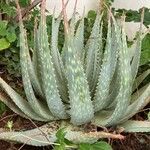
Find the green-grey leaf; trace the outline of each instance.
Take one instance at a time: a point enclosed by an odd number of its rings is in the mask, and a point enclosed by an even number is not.
[[[150,122],[148,121],[136,121],[130,120],[122,124],[118,125],[118,127],[124,128],[124,132],[134,132],[132,133],[139,132],[148,132],[149,134],[150,130]]]
[[[6,105],[13,111],[21,116],[21,117],[28,118],[28,116],[27,116],[15,105],[16,104],[12,102],[10,98],[6,95],[4,93],[0,92],[0,100]]]
[[[48,106],[52,114],[57,117],[60,118],[64,119],[67,118],[65,107],[62,101],[58,91],[56,77],[54,67],[50,53],[49,45],[48,40],[47,30],[45,14],[41,14],[41,18],[39,26],[38,35],[38,47],[37,51],[38,57],[37,55],[38,62],[40,66],[40,75],[42,83],[42,88],[44,92]]]
[[[71,108],[69,112],[71,116],[71,122],[78,125],[88,122],[92,119],[94,114],[93,107],[89,91],[89,87],[86,78],[81,61],[78,58],[76,54],[73,53],[75,52],[73,44],[69,41],[67,54],[67,58],[66,65],[67,63],[66,74],[67,76],[69,93],[70,103]]]
[[[18,107],[19,109],[29,117],[34,120],[43,121],[48,121],[44,119],[42,119],[42,118],[38,116],[38,114],[34,112],[34,111],[26,100],[24,99],[14,90],[1,78],[0,79],[0,86],[7,94]]]

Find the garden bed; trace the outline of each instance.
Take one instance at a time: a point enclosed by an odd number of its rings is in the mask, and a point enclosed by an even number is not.
[[[112,146],[114,150],[149,150],[150,148],[150,137],[148,134],[142,133],[134,133],[126,134],[122,133],[125,137],[125,139],[123,140],[110,140],[104,139],[109,142]],[[13,121],[13,126],[12,130],[23,130],[32,129],[36,127],[35,124],[38,126],[44,125],[43,124],[43,123],[35,121],[34,122],[34,123],[29,120],[22,118],[11,111],[10,110],[6,110],[2,115],[0,119],[0,128],[6,128],[9,130],[7,126],[8,121]],[[1,141],[0,142],[0,149],[3,150],[49,150],[53,148],[49,147],[36,147],[30,146],[23,144],[18,144],[9,142]],[[142,119],[143,116],[145,116],[145,112],[143,112],[139,114],[134,117],[137,118]]]

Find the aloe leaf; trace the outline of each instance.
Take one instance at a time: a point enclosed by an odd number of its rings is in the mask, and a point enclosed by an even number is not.
[[[131,81],[132,83],[131,77],[131,73],[130,60],[128,56],[128,51],[127,46],[126,35],[124,29],[124,25],[122,28],[122,44],[120,41],[121,47],[119,48],[121,48],[119,52],[119,60],[120,78],[120,82],[121,86],[119,92],[119,93],[116,98],[117,100],[117,104],[115,109],[112,115],[108,120],[107,124],[110,125],[116,124],[122,117],[124,114],[129,104],[130,97],[131,91]]]
[[[61,18],[58,18],[56,21],[54,17],[53,16],[52,23],[52,29],[51,44],[51,53],[53,61],[54,64],[56,69],[59,74],[59,75],[63,80],[63,73],[64,69],[62,63],[62,61],[58,59],[61,59],[58,49],[58,35],[59,29]]]
[[[134,54],[134,56],[131,64],[132,76],[133,82],[137,74],[139,65],[140,63],[141,49],[142,38],[141,35],[141,30],[138,36],[138,39],[137,40],[135,49]]]
[[[41,81],[42,79],[42,86],[46,99],[49,109],[53,115],[59,118],[63,119],[67,117],[65,109],[65,106],[64,106],[59,94],[58,88],[57,87],[57,83],[55,73],[54,66],[52,62],[52,58],[50,54],[49,44],[48,41],[47,30],[45,13],[45,1],[43,1],[42,6],[41,17],[38,34],[38,45],[39,49],[37,49],[38,57],[40,66],[41,66],[40,71],[42,76]]]
[[[130,98],[131,90],[131,84],[132,80],[131,75],[130,58],[128,56],[128,51],[127,46],[126,37],[124,29],[124,27],[122,27],[122,41],[120,41],[119,61],[119,69],[120,83],[120,87],[119,92],[117,96],[115,101],[117,102],[116,106],[114,110],[114,111],[109,118],[107,118],[102,122],[101,123],[102,125],[106,125],[108,126],[117,124],[118,122],[123,116],[125,112],[128,107]]]
[[[40,84],[40,87],[43,93],[42,84],[41,85],[42,81],[41,79],[42,77],[41,67],[42,67],[40,63],[39,62],[38,53],[37,53],[39,48],[38,45],[38,33],[37,24],[37,20],[35,19],[34,34],[34,45],[33,54],[32,61],[33,67],[35,74],[35,75],[37,79]],[[45,98],[44,95],[43,97]]]
[[[71,20],[70,18],[70,24],[69,25],[70,29],[69,27],[70,36],[72,39],[75,35],[75,31],[76,23],[76,14],[75,9],[76,9],[75,7]],[[65,35],[65,39],[61,54],[62,60],[65,67],[66,63],[67,51],[67,44],[66,46],[67,42],[66,36]]]
[[[109,108],[116,106],[116,99],[117,101],[116,96],[118,95],[120,87],[119,73],[118,56],[119,48],[119,44],[121,41],[120,42],[121,36],[120,38],[121,34],[121,33],[119,25],[117,24],[115,20],[113,20],[112,31],[111,40],[112,38],[111,47],[111,64],[110,71],[111,69],[110,77],[111,81],[109,87],[110,87],[109,90],[109,94],[105,100],[104,99],[103,103],[100,108],[103,109],[109,106]]]
[[[81,62],[78,58],[76,54],[73,53],[75,52],[73,44],[69,43],[68,45],[67,60],[67,64],[66,73],[68,81],[68,85],[70,102],[70,106],[71,108],[69,112],[71,116],[71,122],[74,124],[78,125],[83,124],[90,121],[94,114],[93,107],[89,91],[88,83],[87,82],[83,67]]]
[[[142,94],[146,95],[143,98],[146,96],[147,97],[149,93],[148,92],[149,92],[149,88],[150,88],[150,83],[148,83],[141,88],[137,90],[136,92],[133,93],[131,98],[131,104],[134,103]],[[144,94],[145,93],[145,94]]]
[[[51,52],[53,64],[54,64],[55,72],[57,80],[58,89],[61,96],[64,101],[68,101],[67,85],[67,81],[66,81],[64,68],[62,60],[60,54],[58,50],[58,37],[59,27],[61,19],[62,18],[58,18],[55,22],[55,18],[53,16],[52,25],[52,30],[51,45]]]
[[[121,122],[123,122],[127,120],[133,116],[140,110],[146,106],[150,101],[150,84],[148,84],[146,85],[138,91],[133,95],[131,101],[133,103],[131,103],[126,111],[125,115],[124,116],[120,121]]]
[[[38,114],[34,112],[34,111],[31,107],[29,103],[24,99],[16,92],[1,78],[0,79],[0,87],[5,90],[5,91],[12,100],[18,107],[21,111],[29,117],[34,120],[43,121],[48,121],[48,120],[43,118],[39,116],[38,115]]]
[[[37,41],[38,43],[37,36],[37,31],[38,33],[37,26],[37,18],[35,18],[34,25],[34,41],[33,54],[32,59],[33,65],[35,72],[35,73],[37,76],[38,78],[38,65],[37,54],[38,45]]]
[[[26,95],[27,99],[29,102],[31,106],[35,111],[40,116],[48,120],[53,120],[54,118],[46,105],[43,104],[45,103],[41,103],[36,97],[33,90],[32,85],[30,78],[33,79],[34,80],[32,77],[30,77],[30,75],[35,77],[34,71],[32,67],[29,51],[27,41],[26,32],[25,32],[21,17],[20,15],[20,18],[20,50],[20,60],[22,75],[22,77],[24,88]],[[35,79],[35,81],[39,82],[36,79]],[[34,73],[32,74],[34,75],[30,74],[31,73]],[[29,70],[30,72],[29,74]]]
[[[118,129],[119,127],[124,129],[124,132],[134,132],[132,133],[139,132],[148,132],[149,134],[150,130],[150,122],[148,121],[137,121],[129,120],[124,123],[119,125],[118,124]]]
[[[27,57],[28,61],[28,68],[31,82],[34,89],[37,95],[41,97],[42,98],[44,98],[44,96],[40,83],[38,71],[38,66],[37,55],[37,51],[36,49],[38,48],[37,43],[37,26],[35,21],[34,34],[34,46],[32,60],[31,59],[29,52],[28,55],[28,59]],[[26,40],[27,42],[27,39]]]
[[[76,15],[74,12],[72,19],[71,17],[70,27],[69,32],[70,30],[70,38],[74,38],[74,46],[77,54],[80,59],[80,61],[84,64],[85,51],[84,50],[84,18],[81,19],[77,28],[76,33],[75,32],[75,28],[77,24],[75,19],[75,15]],[[68,41],[65,41],[62,53],[62,56],[61,54],[64,63],[65,65],[65,61],[67,56],[67,52],[66,48],[67,50],[66,43]]]
[[[112,32],[111,27],[112,29],[111,24],[109,19],[108,26],[108,31],[107,36],[106,47],[105,49],[103,61],[99,77],[98,82],[98,84],[96,88],[96,91],[94,99],[94,105],[95,111],[99,111],[99,110],[103,109],[108,102],[106,99],[108,98],[109,94],[110,85],[116,66],[117,58],[116,56],[118,48],[118,38],[114,37],[117,32],[113,33]],[[112,43],[114,39],[116,39],[116,44]],[[112,38],[112,33],[113,35],[113,37]],[[116,27],[115,28],[116,30]],[[119,35],[119,32],[118,33]]]
[[[54,143],[57,139],[55,135],[58,129],[58,125],[56,123],[52,122],[51,124],[47,124],[41,127],[26,131],[18,132],[12,131],[14,132],[3,131],[3,129],[0,133],[0,139],[4,140],[17,142],[22,143],[26,143],[27,145],[40,146],[45,146],[49,145],[54,144]]]
[[[28,116],[27,116],[16,106],[14,102],[12,102],[10,98],[5,94],[1,92],[0,93],[0,101],[1,101],[6,105],[13,111],[17,114],[21,116],[21,117],[28,118]]]
[[[81,61],[80,60],[77,56],[76,51],[74,45],[74,39],[69,31],[70,31],[70,28],[68,24],[66,13],[65,9],[63,13],[64,15],[64,20],[65,36],[66,40],[65,44],[66,52],[66,61],[65,65],[66,75],[68,82],[68,90],[70,102],[70,108],[69,113],[71,117],[71,123],[78,125],[85,124],[83,123],[89,122],[94,115],[93,107],[90,95],[89,88]]]
[[[85,54],[84,47],[84,18],[82,18],[77,29],[76,33],[74,37],[74,42],[75,48],[77,55],[83,64],[84,64],[84,58]]]
[[[110,89],[109,96],[105,99],[105,103],[104,103],[102,108],[105,109],[114,109],[117,103],[117,99],[116,98],[119,92],[120,87],[119,74],[119,69],[117,64],[117,67],[113,77],[110,85]]]
[[[142,82],[150,73],[150,69],[149,69],[144,72],[139,76],[135,79],[133,86],[132,91],[135,91]]]
[[[69,28],[71,36],[72,37],[76,36],[75,35],[76,23],[76,11],[75,13],[76,9],[75,11],[76,8],[75,8],[72,16],[70,20],[70,30]],[[75,5],[75,7],[76,7],[76,6]]]
[[[12,131],[14,132],[10,132],[3,130],[5,129],[0,129],[0,139],[2,140],[13,141],[21,143],[26,143],[27,145],[38,146],[45,146],[58,144],[59,143],[55,143],[57,139],[56,135],[58,131],[64,127],[63,125],[60,125],[63,123],[55,122],[50,122],[52,123],[48,123],[42,126],[41,127],[26,131],[18,132]],[[64,138],[71,142],[78,144],[83,143],[91,143],[89,144],[95,143],[98,139],[105,138],[121,139],[125,138],[122,135],[118,134],[114,134],[103,132],[91,132],[85,133],[84,129],[80,127],[75,127],[71,125],[73,124],[66,123],[65,126],[64,130],[65,134],[65,136]],[[67,149],[67,145],[65,145],[66,147]]]
[[[24,88],[26,95],[27,98],[31,106],[40,116],[45,118],[49,120],[53,120],[54,118],[48,109],[49,108],[45,105],[44,107],[44,103],[42,103],[35,97],[34,90],[33,90],[30,78],[30,74],[28,72],[29,70],[28,69],[29,63],[28,65],[29,61],[27,62],[26,56],[27,57],[29,57],[28,53],[27,55],[24,48],[23,50],[23,46],[20,46],[22,50],[20,52],[20,60],[22,72],[22,77]],[[21,44],[23,44],[23,41],[19,40],[21,41]],[[24,53],[23,51],[24,49]]]
[[[67,54],[66,50],[67,52],[66,40],[67,39],[65,39],[62,50],[61,55],[62,61],[65,68],[66,64],[66,56],[67,58],[66,54],[67,56],[66,52]]]
[[[100,22],[102,17],[103,16],[98,13],[96,17],[95,22],[93,26],[91,34],[88,41],[87,40],[87,45],[85,47],[86,52],[85,65],[86,63],[85,70],[87,78],[90,88],[90,89],[94,88],[92,86],[93,84],[93,80],[91,79],[95,78],[93,76],[93,72],[96,71],[98,71],[94,68],[94,64],[97,63],[98,59],[98,53],[101,53],[102,49],[101,45],[102,47],[101,43],[102,44],[100,40],[101,40],[100,29]],[[96,65],[95,67],[97,67]]]
[[[44,95],[40,84],[38,72],[38,64],[37,57],[37,53],[36,49],[38,48],[37,43],[37,23],[35,19],[34,34],[34,46],[32,59],[32,61],[29,53],[29,49],[28,52],[28,58],[27,56],[28,62],[28,68],[31,82],[34,89],[36,93],[36,94],[42,98],[44,98]],[[27,41],[27,36],[26,38],[26,43]]]
[[[121,43],[120,39],[121,41],[121,30],[118,24],[114,21],[113,22],[112,28],[112,32],[111,39],[112,37],[111,47],[111,80],[114,75],[117,65],[118,59],[119,45],[120,41]]]
[[[38,95],[43,98],[44,98],[44,94],[43,94],[41,86],[36,73],[34,68],[33,63],[31,60],[30,55],[28,55],[28,70],[31,83],[32,84],[35,91],[37,95]]]
[[[92,73],[93,75],[91,81],[92,81],[91,84],[91,93],[95,92],[95,89],[98,82],[98,79],[101,67],[103,52],[103,48],[102,37],[103,27],[103,23],[101,23],[99,35],[97,38],[98,38],[95,43],[96,45],[97,43],[97,50],[95,52],[94,60],[94,64],[93,73]]]
[[[146,106],[150,101],[150,86],[149,84],[147,85],[142,88],[132,96],[132,100],[130,100],[134,102],[130,104],[126,110],[126,111],[122,117],[119,121],[116,122],[119,123],[119,124],[126,121],[134,115],[140,110]],[[95,116],[93,120],[92,121],[93,124],[99,126],[105,126],[107,121],[106,120],[112,116],[113,112],[113,110],[108,110],[110,111],[101,111],[95,114]]]
[[[91,121],[93,125],[100,126],[101,127],[106,125],[106,120],[108,120],[111,116],[113,113],[113,111],[111,110],[102,110],[100,111],[95,113],[94,117]]]

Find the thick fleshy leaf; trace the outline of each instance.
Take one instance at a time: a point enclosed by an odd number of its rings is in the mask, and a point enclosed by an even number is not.
[[[103,23],[101,23],[99,34],[100,35],[96,38],[98,38],[95,43],[96,45],[97,43],[97,47],[95,48],[97,48],[95,52],[94,61],[94,65],[92,75],[93,73],[92,77],[91,81],[93,81],[89,84],[91,84],[91,93],[94,93],[97,85],[98,83],[98,79],[101,67],[103,54],[103,44],[102,40],[103,34]]]
[[[124,132],[134,132],[132,133],[139,132],[148,132],[149,134],[150,130],[150,122],[148,121],[136,121],[130,120],[122,124],[118,125],[118,129],[119,127],[124,129]]]
[[[117,32],[117,26],[115,23],[114,31],[111,30],[112,26],[111,28],[110,18],[108,24],[107,40],[106,41],[106,46],[104,54],[103,62],[101,68],[101,70],[99,75],[98,84],[96,88],[96,91],[94,99],[94,105],[95,111],[98,111],[104,108],[107,103],[108,103],[106,99],[108,98],[109,94],[110,84],[115,71],[117,60],[117,52],[119,48],[118,45],[119,39],[118,37],[120,36],[119,32]],[[119,35],[117,38],[116,33],[118,33]],[[112,43],[113,41],[114,39],[116,43]]]
[[[74,52],[75,52],[73,46],[69,46],[68,44],[67,61],[66,60],[67,65],[66,72],[68,83],[69,94],[70,102],[70,106],[71,108],[69,112],[71,116],[71,122],[78,125],[83,124],[90,121],[93,118],[94,114],[93,107],[89,91],[89,88],[84,71],[82,64],[80,60]]]
[[[37,23],[35,19],[34,34],[34,46],[32,60],[31,59],[30,55],[28,55],[28,68],[31,82],[36,93],[38,95],[42,98],[45,98],[42,90],[39,78],[38,69],[37,54],[37,50],[35,49],[38,49],[37,42],[38,42],[37,39]]]
[[[120,121],[121,122],[123,122],[127,120],[133,116],[140,110],[144,108],[150,101],[150,84],[149,84],[145,86],[135,93],[134,94],[132,97],[131,102],[132,102],[127,109],[125,114]]]
[[[129,105],[126,111],[122,117],[118,122],[119,123],[125,122],[126,121],[134,115],[145,106],[150,102],[150,86],[149,84],[147,85],[141,89],[135,94],[133,96],[131,101],[133,101],[133,103]],[[107,118],[110,118],[113,113],[113,110],[110,110],[106,111],[100,111],[97,113],[95,115],[94,119],[92,120],[92,124],[99,126],[103,126],[105,125],[104,122],[106,122]]]
[[[17,114],[21,116],[21,117],[28,118],[28,116],[27,116],[17,107],[13,101],[11,101],[11,100],[7,95],[2,92],[0,92],[0,101],[1,101],[13,111]]]
[[[38,46],[39,48],[37,50],[38,58],[38,62],[40,66],[41,79],[42,83],[42,88],[44,92],[48,106],[52,114],[57,117],[63,119],[67,117],[65,109],[65,106],[64,106],[59,94],[58,88],[57,87],[57,83],[55,73],[54,66],[52,62],[52,58],[50,54],[47,32],[46,20],[45,11],[45,1],[42,2],[41,18],[39,26],[38,35]]]
[[[120,86],[119,72],[118,63],[113,77],[110,85],[110,93],[108,97],[107,98],[105,103],[107,104],[103,106],[105,107],[103,108],[108,109],[114,109],[115,108],[117,103],[117,99],[116,98],[119,92]]]
[[[127,47],[126,37],[124,29],[124,27],[122,27],[122,36],[119,45],[120,49],[119,52],[119,74],[120,88],[117,96],[115,100],[117,103],[115,108],[112,114],[108,115],[102,122],[101,120],[101,125],[106,125],[108,126],[117,124],[119,121],[123,116],[125,112],[128,107],[130,98],[131,90],[131,82],[132,82],[131,78],[131,74],[130,59],[128,56],[128,52]]]
[[[67,85],[67,81],[65,76],[65,72],[63,63],[58,49],[58,37],[59,27],[61,19],[60,16],[56,21],[54,17],[53,16],[52,23],[52,28],[51,45],[51,50],[52,60],[54,65],[55,71],[57,82],[59,92],[61,96],[64,101],[68,101]]]
[[[140,63],[141,48],[142,39],[141,34],[141,30],[138,36],[138,39],[137,40],[135,49],[134,54],[134,56],[131,64],[132,76],[133,82],[137,74],[139,65]]]
[[[37,62],[39,61],[38,58],[38,53],[37,53],[39,48],[38,45],[38,34],[37,23],[37,19],[35,19],[34,32],[34,46],[33,51],[32,62],[34,71],[37,78],[40,84],[41,89],[42,91],[42,86],[41,81],[42,83],[41,79],[42,77],[41,78],[42,73],[40,72],[41,70],[41,65]]]
[[[130,98],[131,90],[131,73],[130,60],[128,56],[128,52],[127,45],[126,37],[124,29],[124,27],[122,27],[122,43],[120,42],[121,47],[120,45],[119,58],[119,63],[120,81],[120,88],[119,93],[116,98],[117,100],[117,104],[113,113],[109,119],[108,119],[106,124],[109,125],[117,124],[117,122],[121,119],[125,112],[128,107]]]
[[[25,92],[27,99],[29,102],[34,111],[37,112],[38,115],[48,120],[53,120],[54,118],[48,108],[45,104],[40,102],[36,97],[34,93],[34,92],[31,81],[32,77],[30,77],[30,75],[32,76],[36,74],[29,74],[32,73],[34,73],[34,71],[35,70],[31,69],[32,66],[30,57],[29,52],[27,41],[26,32],[25,32],[21,17],[21,11],[20,13],[20,22],[19,20],[20,26],[20,61],[22,74],[22,78]],[[30,73],[28,72],[30,71]],[[32,70],[33,72],[31,72]],[[38,81],[37,82],[38,84]]]
[[[100,24],[102,16],[98,13],[95,20],[92,30],[91,34],[88,41],[87,42],[87,43],[85,47],[85,54],[86,52],[85,59],[85,70],[87,78],[90,88],[90,91],[93,87],[94,89],[93,84],[94,83],[96,82],[93,82],[93,79],[95,79],[93,76],[93,72],[94,74],[98,71],[99,74],[99,67],[97,71],[97,65],[99,65],[99,63],[97,62],[102,61],[98,59],[101,59],[97,57],[100,55],[97,55],[102,53],[102,47],[101,43],[102,45],[101,39],[102,41],[102,34],[100,30]],[[95,66],[93,65],[98,64]],[[96,66],[96,70],[95,68]]]
[[[29,103],[24,99],[14,90],[1,78],[0,79],[0,86],[7,94],[18,107],[19,109],[29,117],[34,120],[43,121],[49,121],[45,119],[38,116],[38,114],[34,112],[34,111],[31,107]]]
[[[139,76],[135,79],[133,86],[132,91],[135,91],[138,87],[149,74],[150,76],[150,69],[149,69],[144,72]]]
[[[74,44],[77,55],[81,61],[84,66],[85,49],[84,51],[84,18],[82,18],[77,29],[76,33],[74,37]]]
[[[0,139],[3,140],[11,141],[21,143],[26,143],[28,145],[39,146],[43,146],[52,145],[57,139],[55,135],[57,131],[59,126],[55,123],[52,122],[51,124],[47,124],[39,128],[32,129],[32,130],[16,132],[15,131],[13,132],[9,132],[2,129],[0,131]]]
[[[13,141],[21,143],[26,143],[27,145],[40,146],[46,146],[55,144],[54,141],[55,143],[57,139],[56,135],[58,130],[64,127],[64,123],[63,122],[63,126],[58,122],[52,122],[42,126],[41,127],[26,131],[18,132],[9,132],[2,129],[0,129],[0,139],[2,140]],[[93,132],[85,133],[83,128],[71,126],[73,125],[65,122],[65,126],[64,130],[65,134],[65,138],[70,141],[77,144],[82,143],[95,143],[98,139],[103,138],[104,138],[123,139],[125,138],[122,135],[118,134],[114,134],[103,132]]]

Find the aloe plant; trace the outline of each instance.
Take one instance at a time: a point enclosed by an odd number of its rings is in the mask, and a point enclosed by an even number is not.
[[[124,20],[121,24],[116,21],[111,13],[109,14],[106,44],[102,43],[103,31],[102,14],[98,13],[89,39],[84,46],[84,18],[82,18],[75,33],[75,29],[76,23],[73,17],[70,24],[67,21],[65,9],[63,11],[64,16],[65,40],[63,49],[61,53],[58,49],[58,34],[61,15],[57,19],[53,18],[52,25],[52,34],[51,41],[49,44],[47,32],[45,10],[45,0],[42,0],[41,17],[39,25],[34,34],[34,49],[32,58],[31,58],[28,46],[26,34],[22,20],[21,13],[19,13],[20,27],[20,60],[24,89],[26,96],[26,100],[22,97],[14,90],[0,77],[0,99],[16,113],[25,118],[29,118],[33,120],[48,122],[42,127],[27,131],[17,132],[7,132],[3,129],[0,133],[0,139],[22,142],[32,145],[41,146],[52,144],[56,141],[56,133],[59,128],[65,127],[66,134],[66,138],[76,143],[83,142],[93,143],[100,138],[109,137],[117,138],[117,136],[121,138],[121,135],[113,135],[105,132],[91,132],[87,133],[83,125],[90,123],[97,126],[106,126],[104,127],[114,126],[123,127],[125,132],[150,132],[150,122],[146,121],[134,121],[129,119],[150,102],[150,85],[149,83],[140,89],[136,90],[141,82],[149,75],[150,70],[148,70],[138,77],[136,78],[140,59],[142,35],[140,30],[138,37],[136,49],[133,56],[130,56],[130,52],[128,50],[126,36],[124,29]],[[19,4],[17,9],[20,11]]]

